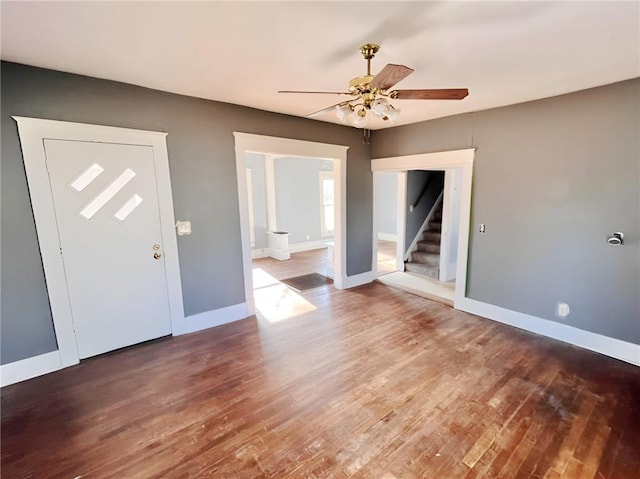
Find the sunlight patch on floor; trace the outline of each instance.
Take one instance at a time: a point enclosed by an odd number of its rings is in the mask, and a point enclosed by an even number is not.
[[[276,284],[276,285],[265,287],[255,291],[254,294],[256,307],[261,314],[270,322],[277,322],[301,315],[316,310],[316,307],[301,296],[283,284]]]
[[[269,274],[261,268],[253,268],[253,283],[254,289],[260,289],[268,286],[272,286],[281,283],[275,278]]]
[[[275,278],[259,268],[253,268],[254,288],[254,295],[255,305],[261,316],[271,323],[277,322],[292,318],[316,310],[316,307],[299,294],[280,282]]]

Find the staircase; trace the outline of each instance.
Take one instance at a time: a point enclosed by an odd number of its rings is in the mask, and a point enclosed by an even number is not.
[[[405,263],[405,271],[419,274],[433,278],[437,280],[439,275],[441,230],[442,214],[442,201],[435,211],[432,218],[426,226],[422,233],[422,239],[417,242],[417,250],[410,252],[409,261]]]

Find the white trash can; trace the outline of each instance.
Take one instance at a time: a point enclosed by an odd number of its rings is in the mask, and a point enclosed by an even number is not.
[[[268,233],[268,240],[269,256],[275,259],[280,260],[286,260],[290,259],[289,245],[288,236],[289,236],[288,232],[280,231],[273,231]]]

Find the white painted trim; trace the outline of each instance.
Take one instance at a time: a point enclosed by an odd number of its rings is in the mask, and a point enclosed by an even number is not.
[[[171,324],[174,331],[180,328],[184,315],[173,207],[165,133],[114,127],[20,117],[13,117],[17,124],[36,226],[59,352],[61,367],[66,367],[80,362],[78,352],[64,266],[61,254],[52,194],[46,166],[45,138],[62,140],[128,144],[152,147],[155,165],[162,236]]]
[[[378,194],[378,183],[379,183],[376,179],[376,174],[372,173],[372,245],[371,270],[374,276],[374,278],[377,277],[378,271],[377,265],[378,249],[378,237],[376,233],[378,228],[378,214],[376,206],[376,201]]]
[[[396,252],[396,269],[399,271],[404,271],[404,253],[406,250],[406,225],[407,203],[407,181],[408,177],[407,172],[400,172],[398,175],[398,189],[397,204],[397,239],[398,237]]]
[[[346,281],[346,163],[348,146],[336,145],[284,138],[265,136],[238,132],[234,132],[239,205],[242,249],[243,253],[243,268],[245,288],[245,296],[249,314],[255,314],[255,305],[253,293],[252,264],[252,255],[248,227],[248,212],[244,154],[248,152],[270,155],[300,158],[329,159],[333,160],[335,186],[335,229],[334,233],[335,251],[334,267],[335,271],[334,286],[338,289],[343,289]]]
[[[291,254],[307,251],[321,249],[328,247],[327,242],[332,241],[332,238],[325,238],[325,239],[313,241],[304,242],[291,244],[289,246],[289,250]]]
[[[289,260],[290,258],[290,253],[287,249],[287,251],[280,251],[273,249],[269,249],[269,253],[268,256],[274,259],[282,261]]]
[[[411,170],[447,170],[459,167],[462,175],[459,234],[456,279],[454,307],[458,308],[457,304],[465,298],[466,292],[466,279],[467,273],[471,204],[471,193],[475,148],[395,157],[375,159],[371,161],[371,168],[373,172],[405,172]],[[399,186],[398,203],[404,204],[406,200],[406,179],[402,198]],[[404,230],[404,217],[402,224],[398,217],[398,231]],[[375,196],[373,204],[375,210]],[[404,267],[398,269],[403,272]]]
[[[411,253],[417,250],[417,242],[421,240],[422,235],[428,224],[430,222],[443,199],[443,192],[441,192],[436,200],[434,204],[428,213],[423,223],[420,227],[416,235],[409,246],[405,251],[404,256],[404,260],[407,261],[409,260]]]
[[[468,298],[456,301],[456,308],[489,319],[574,345],[612,357],[635,365],[640,367],[640,345],[631,343],[583,330],[567,325],[499,307]]]
[[[396,242],[397,240],[397,234],[386,233],[378,232],[377,235],[377,239],[383,241],[387,241]]]
[[[335,190],[335,176],[333,171],[321,170],[318,173],[320,216],[320,224],[321,236],[328,238],[333,236],[334,231],[326,229],[325,220],[325,215],[324,210],[326,206],[335,207],[335,205],[327,205],[324,203],[323,184],[324,180],[329,180],[334,181],[334,192]]]
[[[376,278],[376,271],[369,271],[363,273],[347,277],[343,283],[343,289],[347,289],[359,286],[373,282]]]
[[[265,155],[265,187],[266,201],[267,223],[267,231],[270,232],[278,231],[277,222],[277,215],[275,187],[275,161],[276,157],[273,155]]]
[[[472,165],[475,151],[475,147],[470,149],[454,150],[441,152],[429,153],[396,157],[381,158],[372,160],[372,171],[378,171],[391,172],[395,171],[400,172],[411,170],[421,170],[425,169],[436,170],[442,170]]]
[[[453,196],[455,192],[454,184],[455,170],[448,170],[444,172],[443,202],[441,225],[440,255],[438,281],[446,281],[449,274],[450,268],[449,260],[451,247],[451,236],[450,232],[452,220],[452,208]]]
[[[253,172],[252,168],[246,167],[246,179],[247,183],[248,203],[249,221],[250,241],[253,249],[255,245],[255,222],[254,217],[253,178]]]
[[[203,330],[236,321],[244,319],[250,316],[247,303],[240,303],[238,304],[185,317],[183,327],[178,334],[185,334]]]
[[[260,248],[256,249],[252,249],[251,254],[252,259],[259,259],[269,257],[269,249],[267,248]]]
[[[6,386],[59,370],[63,367],[59,351],[58,350],[25,359],[1,365],[0,368],[0,387]]]

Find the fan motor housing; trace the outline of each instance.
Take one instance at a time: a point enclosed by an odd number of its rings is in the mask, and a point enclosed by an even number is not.
[[[365,76],[357,77],[352,79],[349,83],[349,91],[361,91],[369,88],[368,86],[374,78],[374,75],[367,75]]]

